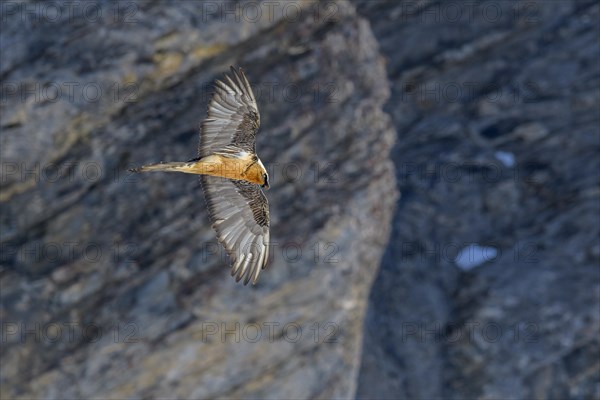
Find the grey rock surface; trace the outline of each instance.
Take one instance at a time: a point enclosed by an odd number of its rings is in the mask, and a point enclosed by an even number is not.
[[[578,1],[524,2],[402,2],[356,1],[357,12],[370,20],[385,59],[391,85],[391,98],[384,109],[390,113],[399,136],[393,154],[401,196],[395,213],[392,235],[372,290],[365,327],[363,356],[357,398],[503,398],[600,398],[600,268],[599,263],[600,101],[600,10],[597,2]],[[459,252],[472,245],[493,248],[497,251],[468,271],[462,271],[456,261]]]
[[[7,2],[0,4],[0,244],[0,398],[274,398],[444,399],[449,398],[600,398],[600,6],[594,1],[407,1],[352,0],[329,2],[180,1],[100,2]],[[184,174],[130,175],[126,169],[144,163],[195,158],[199,123],[204,119],[213,81],[232,65],[244,66],[257,95],[262,121],[257,148],[269,170],[273,260],[254,288],[236,284],[229,274],[228,261],[210,228],[198,179]]]
[[[0,74],[3,82],[2,127],[1,316],[3,328],[1,398],[353,398],[360,361],[363,320],[370,288],[387,242],[397,191],[389,153],[396,136],[389,117],[381,110],[390,93],[384,66],[368,22],[358,16],[350,4],[342,1],[319,10],[313,2],[296,3],[298,14],[267,15],[255,21],[205,10],[206,4],[242,10],[248,3],[144,2],[136,3],[102,3],[102,18],[94,20],[84,15],[57,23],[44,18],[43,4],[33,3],[43,17],[24,28],[19,18],[3,18]],[[132,165],[165,160],[184,160],[196,157],[198,126],[204,116],[213,81],[231,65],[243,65],[256,91],[263,122],[258,140],[259,155],[271,168],[272,261],[256,287],[243,287],[230,277],[225,256],[213,237],[197,177],[162,174],[133,176],[126,172]],[[43,90],[55,83],[64,89],[70,81],[75,93],[54,98]]]

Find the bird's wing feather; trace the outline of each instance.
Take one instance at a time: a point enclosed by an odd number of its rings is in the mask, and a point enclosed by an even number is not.
[[[251,281],[256,284],[260,271],[267,265],[269,248],[269,212],[267,200],[259,186],[247,182],[211,176],[202,176],[201,181],[210,216],[219,241],[225,248],[232,262],[232,274],[238,282],[245,276],[244,285]]]
[[[244,151],[255,154],[255,137],[260,124],[260,118],[255,97],[248,81],[242,69],[237,70],[231,66],[231,73],[233,78],[226,74],[223,81],[219,80],[215,81],[215,91],[208,106],[208,115],[202,124],[200,137],[199,156],[205,157],[216,152],[233,153]]]

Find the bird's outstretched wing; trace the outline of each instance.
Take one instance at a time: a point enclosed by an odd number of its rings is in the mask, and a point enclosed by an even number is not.
[[[233,153],[244,151],[255,154],[255,136],[260,124],[260,118],[255,98],[249,83],[242,69],[237,70],[231,66],[232,77],[225,75],[223,81],[216,80],[214,93],[209,104],[207,117],[202,124],[200,136],[199,157],[205,157],[216,152]]]
[[[231,275],[236,277],[236,281],[240,281],[245,275],[244,285],[251,281],[256,284],[260,271],[267,265],[269,248],[269,212],[267,200],[259,186],[248,182],[211,176],[202,176],[201,181],[210,216],[219,241],[225,248],[232,262],[232,268]]]

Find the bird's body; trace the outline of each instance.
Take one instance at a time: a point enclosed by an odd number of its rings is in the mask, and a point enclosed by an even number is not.
[[[187,162],[174,162],[153,164],[141,167],[135,170],[135,172],[148,172],[152,171],[175,172],[222,177],[228,179],[243,180],[253,184],[264,185],[264,179],[265,169],[261,162],[256,156],[249,153],[242,152],[236,155],[214,154],[202,158],[191,160]]]
[[[244,284],[257,281],[260,271],[266,267],[268,259],[269,241],[269,217],[268,202],[260,187],[269,187],[268,174],[263,164],[256,154],[255,147],[255,136],[261,123],[255,98],[246,76],[241,69],[237,70],[231,67],[233,79],[225,74],[225,82],[217,80],[215,86],[216,90],[209,104],[208,118],[202,123],[200,138],[199,157],[185,162],[171,162],[146,165],[131,171],[136,172],[149,172],[153,171],[178,172],[201,175],[202,185],[213,227],[217,233],[217,238],[227,251],[232,261],[232,275],[238,281],[245,276]]]

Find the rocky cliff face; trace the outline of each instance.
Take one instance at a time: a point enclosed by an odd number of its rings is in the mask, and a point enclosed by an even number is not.
[[[600,142],[599,113],[599,5],[593,2],[403,2],[355,2],[359,13],[369,19],[386,61],[392,96],[384,109],[391,114],[399,137],[392,153],[402,196],[395,214],[392,234],[370,299],[358,393],[359,398],[598,398],[600,306],[599,157]]]
[[[464,398],[598,397],[599,212],[599,6],[593,2],[309,2],[158,2],[2,3],[0,37],[1,117],[0,314],[2,333],[1,398]],[[257,95],[262,121],[257,150],[271,172],[272,262],[255,287],[243,287],[230,278],[227,259],[211,231],[198,179],[178,174],[130,175],[127,168],[149,162],[190,159],[196,155],[198,125],[205,115],[212,84],[231,64],[244,66]]]
[[[318,9],[314,3],[299,4],[298,14],[267,15],[256,20],[219,15],[221,7],[242,7],[236,3],[216,3],[216,12],[200,2],[182,2],[175,5],[142,2],[124,10],[102,5],[102,18],[92,22],[84,16],[59,24],[43,19],[27,30],[11,18],[2,31],[2,71],[5,99],[2,112],[2,245],[2,397],[83,398],[175,397],[179,398],[246,397],[263,398],[353,397],[360,360],[362,325],[368,294],[387,240],[397,196],[393,167],[387,156],[396,137],[389,117],[381,110],[389,95],[384,65],[368,23],[345,1]],[[131,165],[163,160],[185,160],[195,157],[199,122],[205,117],[211,82],[232,65],[243,65],[256,89],[263,119],[257,149],[271,169],[272,263],[255,287],[242,287],[229,277],[227,261],[210,228],[197,177],[170,175],[129,176],[126,171]],[[55,102],[43,88],[73,82],[74,99],[63,94]],[[103,90],[96,101],[94,88]]]

